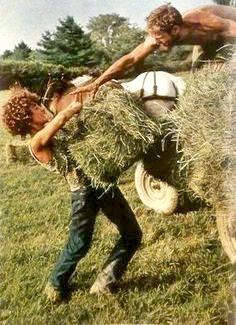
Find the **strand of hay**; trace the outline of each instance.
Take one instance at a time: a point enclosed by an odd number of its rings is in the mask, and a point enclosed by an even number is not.
[[[67,130],[70,134],[70,144],[69,148],[72,154],[84,172],[91,180],[94,186],[107,188],[109,186],[116,183],[121,173],[128,169],[134,162],[139,160],[147,151],[150,144],[154,142],[155,138],[160,135],[161,131],[159,124],[151,120],[142,110],[142,102],[135,98],[130,94],[119,87],[105,85],[99,92],[95,99],[84,106],[82,115],[83,123],[83,127],[81,127],[81,121],[74,120],[67,125]],[[80,125],[78,128],[78,121]]]

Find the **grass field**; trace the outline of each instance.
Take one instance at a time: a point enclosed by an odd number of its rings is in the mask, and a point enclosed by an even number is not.
[[[227,258],[223,252],[219,241],[214,217],[210,210],[206,208],[184,214],[174,214],[168,217],[160,216],[143,206],[136,194],[133,181],[133,169],[127,174],[121,188],[136,214],[144,234],[142,246],[130,264],[116,294],[108,296],[94,296],[89,294],[89,289],[114,243],[117,237],[116,229],[100,214],[98,217],[91,250],[78,266],[77,271],[72,280],[72,288],[70,297],[66,302],[56,306],[48,303],[42,292],[49,273],[66,239],[69,224],[70,196],[64,181],[59,176],[50,174],[39,166],[14,164],[6,166],[5,160],[4,145],[9,136],[1,127],[0,133],[1,231],[1,284],[0,298],[1,324],[205,324],[224,324],[227,316],[227,303],[229,296],[229,279],[230,267]],[[0,101],[8,94],[3,91]]]

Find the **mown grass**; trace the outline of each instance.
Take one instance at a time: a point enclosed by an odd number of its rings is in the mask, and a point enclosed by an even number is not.
[[[227,316],[227,303],[229,296],[229,279],[230,267],[220,245],[214,217],[207,208],[183,214],[174,214],[168,217],[160,216],[143,206],[136,194],[133,181],[133,169],[127,174],[121,188],[135,212],[144,234],[142,246],[129,266],[128,270],[116,293],[109,296],[94,296],[89,294],[89,289],[96,277],[117,237],[116,230],[103,216],[99,215],[96,226],[91,250],[78,266],[72,281],[71,295],[65,303],[56,306],[49,303],[42,293],[48,275],[66,239],[69,224],[70,198],[66,184],[59,176],[53,175],[36,165],[5,164],[4,144],[8,136],[1,128],[0,135],[1,227],[1,288],[0,297],[1,323],[6,324],[168,324],[223,324]]]

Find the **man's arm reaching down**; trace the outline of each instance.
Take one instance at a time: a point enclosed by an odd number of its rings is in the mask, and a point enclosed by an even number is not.
[[[146,57],[155,50],[157,46],[155,40],[149,36],[144,42],[136,47],[133,51],[128,54],[123,56],[114,63],[99,77],[93,82],[83,87],[80,87],[72,93],[75,94],[90,93],[92,98],[94,96],[98,89],[101,85],[115,77],[121,76],[125,72],[131,68],[134,65]]]

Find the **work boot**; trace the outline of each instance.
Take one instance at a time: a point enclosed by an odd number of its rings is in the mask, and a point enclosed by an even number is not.
[[[90,289],[90,293],[93,294],[111,294],[112,292],[112,288],[117,281],[116,280],[114,276],[113,269],[116,262],[117,261],[113,261],[98,275],[94,283]]]
[[[58,288],[54,287],[52,283],[48,282],[45,287],[44,292],[49,300],[53,303],[60,303],[62,301],[63,297],[62,293]]]

